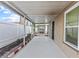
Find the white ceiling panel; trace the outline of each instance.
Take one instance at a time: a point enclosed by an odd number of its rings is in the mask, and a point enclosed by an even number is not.
[[[54,19],[53,19],[50,18],[53,18],[54,16],[58,15],[63,9],[66,8],[70,3],[73,3],[71,1],[12,1],[10,3],[14,4],[17,7],[25,13],[30,16],[29,17],[32,19],[33,22],[35,22],[35,23],[47,23]],[[53,15],[53,16],[44,16],[44,15]],[[51,19],[51,20],[50,19]]]
[[[30,15],[55,15],[59,13],[67,6],[72,2],[69,1],[12,1],[11,3],[15,4],[15,5],[27,14]]]

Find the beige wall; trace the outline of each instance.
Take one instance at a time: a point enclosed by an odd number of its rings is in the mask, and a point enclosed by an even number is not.
[[[64,38],[64,12],[63,12],[58,16],[56,17],[55,22],[55,41],[57,44],[68,57],[79,57],[79,52],[78,52],[67,45],[63,42]]]

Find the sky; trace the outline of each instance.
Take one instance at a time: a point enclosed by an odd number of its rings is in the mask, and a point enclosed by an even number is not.
[[[11,10],[8,8],[1,5],[0,6],[0,22],[19,22],[20,20],[20,16],[19,15],[15,13]]]

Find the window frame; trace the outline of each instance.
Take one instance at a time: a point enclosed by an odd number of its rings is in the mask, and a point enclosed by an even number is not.
[[[19,24],[20,23],[20,19],[21,15],[19,14],[7,5],[5,3],[1,2],[0,1],[0,5],[7,9],[11,12],[13,12],[11,13],[19,16],[19,21],[14,22],[10,22],[0,21],[0,23],[5,24]]]
[[[75,49],[74,49],[79,51],[79,23],[78,26],[68,26],[66,25],[66,15],[67,15],[67,13],[71,12],[72,10],[75,9],[76,7],[79,7],[79,2],[78,2],[71,7],[69,9],[64,12],[64,42],[66,44],[69,46]],[[66,41],[66,28],[74,28],[74,27],[78,27],[78,46],[75,46],[74,44],[72,44]],[[79,18],[79,17],[78,17]],[[78,19],[79,20],[79,19]]]

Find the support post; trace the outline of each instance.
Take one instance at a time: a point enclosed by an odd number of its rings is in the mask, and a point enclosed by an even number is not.
[[[24,18],[23,22],[24,20],[24,33],[23,44],[25,47],[25,42],[26,32],[26,28],[25,17]]]

